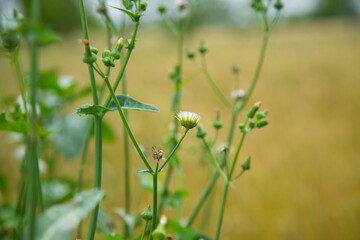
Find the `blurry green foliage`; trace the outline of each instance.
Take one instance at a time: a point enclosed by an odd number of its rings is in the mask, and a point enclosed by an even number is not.
[[[318,2],[315,9],[312,14],[315,17],[333,17],[340,16],[353,17],[357,15],[358,13],[355,4],[353,0],[318,0]]]

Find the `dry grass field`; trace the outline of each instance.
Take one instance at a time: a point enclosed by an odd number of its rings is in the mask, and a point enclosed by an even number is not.
[[[272,32],[261,77],[250,103],[261,100],[264,108],[270,109],[269,126],[259,131],[253,131],[246,140],[240,160],[250,155],[252,159],[252,169],[235,182],[230,192],[226,208],[222,239],[292,239],[325,239],[329,240],[350,239],[360,239],[360,40],[360,24],[338,20],[329,22],[308,22],[288,24],[281,24]],[[160,113],[131,112],[129,118],[135,134],[140,142],[149,149],[154,145],[163,149],[162,142],[168,131],[167,127],[174,117],[170,110],[172,84],[167,75],[177,60],[175,41],[170,32],[155,28],[141,29],[135,50],[127,71],[128,89],[131,96],[159,107]],[[247,88],[255,68],[261,42],[261,32],[257,29],[242,30],[216,26],[194,30],[186,36],[185,46],[195,48],[204,39],[210,50],[207,55],[208,69],[225,95],[229,96],[234,84],[230,66],[236,61],[242,66],[241,86]],[[123,205],[122,130],[120,118],[114,113],[106,116],[106,120],[114,124],[117,138],[115,143],[104,145],[103,158],[103,188],[107,195],[102,204],[109,209]],[[230,114],[211,89],[203,76],[199,76],[186,86],[186,91],[182,96],[181,109],[200,113],[205,128],[212,137],[214,133],[211,128],[216,109],[220,109],[225,128],[220,132],[219,142],[225,141]],[[64,38],[61,43],[42,49],[40,64],[42,69],[57,68],[61,74],[76,76],[84,87],[87,83],[87,67],[81,63],[83,47],[77,40],[82,34],[77,32]],[[188,215],[209,179],[208,170],[199,163],[199,150],[194,150],[200,144],[193,130],[187,137],[181,149],[183,187],[191,193],[184,203],[184,218]],[[12,151],[16,146],[6,144],[6,134],[0,133],[0,169],[8,176],[14,199],[18,172],[18,163],[13,158]],[[1,58],[0,63],[0,94],[10,94],[18,91],[14,72],[9,62]],[[72,161],[61,160],[56,170],[56,175],[76,179],[79,158]],[[133,150],[132,155],[132,165],[134,197],[138,182],[135,172],[144,166]],[[92,32],[92,44],[102,49],[105,44],[104,37],[98,29]],[[215,209],[219,208],[224,182],[217,181],[214,203]],[[218,210],[212,214],[207,230],[212,236],[215,232]],[[92,157],[90,153],[86,170],[87,186],[92,184]],[[151,193],[142,192],[138,210],[144,209],[151,198]],[[189,60],[185,59],[185,77],[195,69]],[[72,112],[79,105],[91,102],[90,98],[81,100],[67,111]],[[25,52],[22,56],[24,67],[27,62],[27,56]],[[240,133],[237,129],[234,143],[239,141]],[[194,224],[199,227],[201,217]]]

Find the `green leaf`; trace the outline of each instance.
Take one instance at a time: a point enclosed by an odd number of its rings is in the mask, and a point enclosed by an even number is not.
[[[6,115],[4,112],[0,114],[0,131],[7,131],[14,132],[27,133],[29,129],[29,123],[24,120],[9,121],[6,119]]]
[[[95,105],[86,104],[84,105],[79,107],[75,112],[80,115],[100,115],[109,111],[109,109],[101,106]]]
[[[140,184],[142,188],[150,192],[153,190],[153,179],[152,175],[148,174],[137,174],[137,175],[140,179]]]
[[[68,203],[54,206],[48,209],[41,215],[37,218],[35,238],[37,240],[70,240],[72,237],[73,231],[77,226],[81,220],[85,218],[90,211],[100,202],[104,195],[101,191],[97,190],[90,191],[84,191],[77,195],[73,200]],[[24,234],[23,238],[24,237],[28,234]]]
[[[45,46],[55,42],[59,42],[60,41],[60,37],[58,36],[53,32],[49,29],[39,24],[27,23],[23,23],[20,29],[20,30],[25,33],[26,38],[31,41],[35,40],[40,46]]]
[[[116,208],[114,212],[118,214],[126,224],[128,226],[128,230],[129,230],[131,236],[135,235],[134,234],[135,217],[130,214],[126,213],[123,209],[119,208]]]
[[[116,97],[119,103],[123,109],[129,109],[146,111],[155,112],[159,112],[159,110],[156,106],[149,104],[144,103],[137,100],[127,95],[118,94]],[[117,109],[115,104],[113,100],[112,99],[108,107],[111,110],[116,111]]]
[[[110,227],[111,223],[111,221],[107,212],[106,212],[102,209],[99,210],[99,211],[97,223],[97,230],[103,234],[103,235],[107,236],[111,235],[113,231],[112,230]],[[108,237],[104,238],[107,239],[107,238]],[[110,239],[112,239],[111,237]]]
[[[102,123],[102,140],[105,142],[109,142],[109,143],[114,141],[115,140],[115,136],[114,131],[110,125],[103,120]],[[94,128],[92,128],[92,131],[91,136],[94,136]]]
[[[210,238],[202,234],[202,233],[195,229],[191,228],[187,228],[182,226],[177,222],[173,220],[169,219],[168,220],[166,226],[168,228],[174,231],[175,239],[178,240],[188,240],[197,239],[210,240]]]
[[[4,196],[8,195],[9,191],[8,183],[6,177],[3,173],[4,172],[0,172],[0,193]]]
[[[53,70],[49,70],[51,71],[46,71],[39,74],[39,76],[37,84],[40,89],[47,90],[52,90],[56,92],[59,96],[68,96],[72,94],[76,86],[76,82],[73,77],[67,76],[58,76],[58,74]]]
[[[76,185],[75,183],[68,180],[62,179],[52,179],[50,180],[44,181],[42,184],[43,193],[46,206],[50,206],[52,205],[61,203],[70,200],[74,195],[76,189]]]
[[[140,15],[135,14],[130,11],[129,11],[125,9],[120,8],[112,6],[109,6],[115,9],[119,10],[127,14],[132,20],[132,21],[136,22],[139,21],[140,17]]]
[[[147,169],[140,169],[136,171],[138,172],[136,173],[152,173]]]
[[[106,240],[122,240],[123,238],[123,236],[119,234],[115,233],[111,233],[107,235],[105,239]]]

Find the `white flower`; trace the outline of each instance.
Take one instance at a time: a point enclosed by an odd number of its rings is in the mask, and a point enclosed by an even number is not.
[[[183,127],[187,129],[191,129],[197,126],[198,123],[200,119],[201,118],[199,114],[194,113],[192,112],[182,111],[178,113],[177,113],[176,117],[180,122],[180,123]]]

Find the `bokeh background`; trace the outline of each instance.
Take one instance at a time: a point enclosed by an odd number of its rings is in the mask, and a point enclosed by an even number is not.
[[[360,40],[359,1],[325,0],[311,1],[289,0],[284,2],[285,6],[281,20],[271,34],[268,50],[258,85],[249,102],[262,101],[264,107],[270,109],[269,126],[259,131],[253,131],[246,140],[240,160],[250,155],[252,159],[252,169],[235,182],[231,189],[226,207],[222,239],[360,239],[360,73]],[[161,24],[161,19],[156,12],[157,1],[149,1],[149,10],[140,29],[137,44],[126,73],[129,95],[160,107],[160,114],[131,112],[129,117],[136,136],[143,146],[150,150],[153,145],[163,148],[163,142],[168,130],[167,125],[174,120],[170,108],[173,84],[167,76],[176,62],[175,36]],[[233,63],[241,64],[240,85],[246,89],[249,84],[256,65],[261,43],[261,29],[247,1],[230,1],[202,1],[192,27],[185,37],[185,46],[196,49],[200,41],[204,40],[209,48],[207,59],[209,70],[219,87],[228,98],[235,83],[230,70]],[[44,2],[43,21],[61,36],[61,42],[41,49],[40,69],[56,69],[60,74],[74,76],[82,86],[89,85],[87,67],[81,62],[83,47],[78,40],[82,37],[76,0],[63,1],[49,0]],[[114,113],[106,115],[106,120],[114,125],[116,142],[104,145],[103,188],[107,195],[102,204],[106,209],[123,206],[122,129],[118,115]],[[203,125],[213,137],[212,125],[216,110],[220,108],[224,129],[220,132],[219,143],[225,141],[230,114],[211,89],[203,76],[199,76],[188,84],[182,98],[182,109],[201,113]],[[190,192],[184,203],[184,217],[188,216],[209,180],[208,170],[200,162],[199,142],[193,130],[188,136],[181,149],[183,187]],[[0,132],[0,171],[7,179],[10,192],[5,201],[15,200],[19,173],[19,162],[15,160],[14,151],[19,145],[8,143],[8,134]],[[0,58],[0,90],[1,98],[19,93],[13,67],[7,59]],[[97,1],[88,1],[90,19],[92,44],[103,50],[106,45],[106,36],[100,21],[95,12]],[[79,157],[70,160],[62,159],[56,169],[56,175],[76,180]],[[209,223],[205,228],[209,235],[214,235],[224,183],[218,181],[214,196],[214,208]],[[134,172],[144,166],[132,150],[132,199],[140,181]],[[12,7],[17,6],[25,13],[29,2],[1,1],[0,11],[9,17]],[[86,167],[86,183],[90,188],[92,181],[92,147]],[[145,191],[140,193],[141,200],[136,208],[140,210],[145,209],[152,194]],[[184,72],[185,77],[196,69],[194,65],[186,58]],[[21,60],[25,73],[28,68],[28,55],[25,44]],[[78,106],[92,101],[85,97],[66,110],[70,113]],[[118,12],[110,11],[111,15],[119,24],[123,18]],[[236,130],[234,143],[239,142],[240,133]],[[201,215],[194,224],[199,229],[201,225]],[[110,1],[112,5],[119,5],[119,1]],[[0,104],[0,111],[7,110]],[[165,2],[171,8],[174,4]]]

